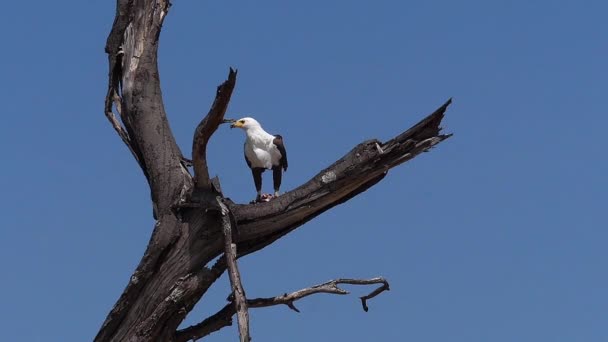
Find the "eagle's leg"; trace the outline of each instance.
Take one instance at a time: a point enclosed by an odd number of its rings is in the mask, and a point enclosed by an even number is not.
[[[279,195],[279,191],[282,179],[282,171],[281,166],[276,166],[274,167],[273,168],[273,173],[274,193],[274,197],[278,197]]]
[[[264,172],[264,168],[252,168],[252,173],[257,193],[256,201],[258,201],[261,199],[262,191],[261,193],[262,185],[262,173]]]

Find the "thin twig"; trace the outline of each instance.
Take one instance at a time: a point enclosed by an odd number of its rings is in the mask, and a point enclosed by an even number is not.
[[[287,305],[292,311],[301,312],[295,307],[294,302],[308,296],[319,293],[325,293],[343,295],[349,294],[349,292],[339,287],[338,284],[359,285],[364,285],[383,284],[368,295],[360,297],[364,311],[368,312],[368,309],[366,301],[390,289],[388,281],[381,277],[368,279],[356,279],[342,278],[329,281],[324,283],[299,290],[288,294],[288,293],[273,297],[251,299],[247,300],[248,308],[253,308],[266,307],[278,305]],[[176,332],[176,342],[183,342],[200,338],[208,335],[226,326],[232,325],[232,316],[236,313],[234,304],[232,301],[215,314],[209,317],[197,324]],[[235,300],[234,296],[230,295],[229,299]]]
[[[382,284],[383,285],[368,295],[361,297],[363,304],[363,308],[367,313],[368,309],[365,301],[374,297],[384,291],[389,290],[389,286],[388,281],[381,277],[369,279],[349,279],[341,278],[290,293],[279,296],[267,298],[248,299],[249,307],[264,307],[283,304],[288,306],[291,309],[299,313],[299,311],[293,304],[293,302],[300,299],[316,293],[326,293],[344,295],[349,294],[349,292],[338,287],[339,284],[360,285]]]
[[[251,340],[249,332],[249,325],[248,304],[243,286],[242,285],[240,274],[236,260],[237,251],[236,250],[236,243],[233,242],[232,235],[232,226],[230,218],[230,213],[228,208],[222,201],[221,196],[216,198],[221,209],[222,223],[225,245],[225,254],[228,267],[230,281],[232,290],[235,298],[231,304],[236,312],[238,321],[240,338],[240,342],[248,342]]]

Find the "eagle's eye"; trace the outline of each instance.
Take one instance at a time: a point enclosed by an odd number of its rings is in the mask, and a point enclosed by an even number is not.
[[[240,120],[241,125],[242,124],[245,124],[245,120]]]

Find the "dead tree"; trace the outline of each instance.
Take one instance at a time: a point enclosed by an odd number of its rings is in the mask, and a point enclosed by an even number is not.
[[[291,293],[269,298],[248,299],[240,282],[236,260],[240,257],[261,250],[323,212],[354,197],[382,180],[390,169],[428,150],[451,135],[440,134],[440,124],[450,100],[414,126],[388,141],[369,140],[361,143],[340,159],[300,186],[267,203],[255,204],[235,204],[223,196],[217,179],[210,179],[207,167],[206,147],[210,137],[222,122],[237,78],[237,72],[231,69],[227,79],[218,87],[216,97],[207,115],[195,129],[192,152],[193,176],[189,170],[189,160],[184,157],[171,132],[163,105],[157,65],[158,40],[163,21],[169,10],[169,0],[117,0],[116,16],[105,47],[109,60],[109,82],[105,105],[105,114],[140,166],[149,184],[156,222],[147,249],[122,294],[101,327],[94,341],[183,341],[199,339],[232,323],[232,317],[237,314],[242,342],[249,340],[247,312],[249,308],[277,305],[286,305],[297,312],[294,301],[316,293],[347,294],[339,285],[344,284],[364,285],[379,284],[378,288],[360,300],[367,311],[367,300],[388,289],[388,283],[384,278],[362,279],[339,279]],[[233,290],[228,304],[213,315],[186,329],[178,330],[178,326],[215,281],[228,269]]]

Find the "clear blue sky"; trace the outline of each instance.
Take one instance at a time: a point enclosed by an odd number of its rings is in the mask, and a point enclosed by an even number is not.
[[[270,131],[284,134],[291,164],[284,178],[284,190],[295,188],[366,138],[387,139],[405,129],[451,97],[455,97],[443,126],[455,135],[432,151],[394,170],[376,187],[304,226],[272,246],[240,261],[248,296],[270,296],[339,277],[387,276],[393,289],[371,301],[369,313],[362,312],[357,296],[369,289],[355,288],[351,297],[321,295],[299,301],[300,315],[282,306],[251,311],[253,341],[415,341],[419,342],[608,341],[607,159],[606,151],[608,56],[607,1],[317,1],[198,1],[175,1],[161,36],[160,67],[166,107],[174,133],[185,154],[190,155],[192,132],[211,102],[217,85],[225,79],[229,65],[239,69],[239,79],[228,116],[252,115]],[[114,15],[114,1],[6,2],[0,24],[3,39],[0,144],[2,154],[0,256],[1,278],[0,341],[91,341],[140,259],[153,227],[148,188],[139,169],[102,114],[108,69],[103,49]],[[221,128],[214,137],[209,150],[212,173],[220,175],[225,193],[239,203],[254,197],[253,181],[242,157],[243,133]],[[223,277],[186,320],[191,324],[220,309],[230,288]],[[214,334],[208,341],[236,341],[235,327]]]

